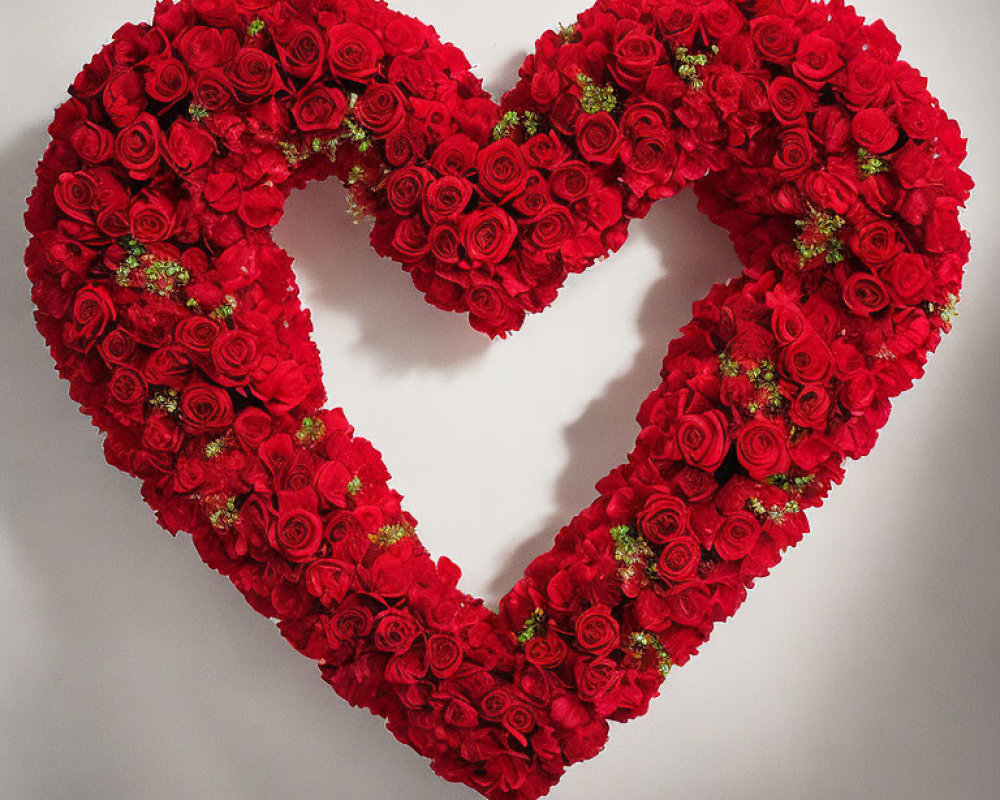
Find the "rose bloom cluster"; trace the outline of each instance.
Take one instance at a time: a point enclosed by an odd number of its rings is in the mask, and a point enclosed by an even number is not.
[[[609,721],[642,715],[671,665],[685,662],[807,528],[803,513],[843,477],[843,463],[870,451],[895,396],[913,384],[952,318],[970,245],[957,217],[972,183],[959,169],[966,144],[882,24],[866,26],[849,7],[798,0],[603,0],[567,28],[543,35],[500,107],[485,94],[461,53],[426,26],[371,0],[186,0],[159,3],[153,25],[126,25],[77,77],[55,120],[25,221],[33,236],[26,255],[40,329],[74,398],[104,432],[108,461],[142,480],[143,494],[169,531],[188,531],[205,562],[225,574],[346,699],[385,717],[393,734],[433,761],[434,770],[495,800],[532,800],[548,791],[568,764],[596,755],[606,740]],[[459,569],[422,548],[378,453],[325,400],[321,368],[287,255],[269,239],[290,190],[332,175],[346,183],[352,210],[373,220],[372,245],[400,263],[432,304],[467,313],[474,328],[500,336],[552,302],[564,279],[624,244],[628,222],[692,182],[706,215],[729,231],[746,270],[695,305],[693,319],[669,348],[658,386],[639,409],[640,434],[627,461],[598,483],[599,498],[570,523],[493,612],[458,589]]]

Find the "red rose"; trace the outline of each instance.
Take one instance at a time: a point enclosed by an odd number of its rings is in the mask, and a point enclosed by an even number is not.
[[[376,84],[369,87],[358,99],[355,109],[355,113],[360,123],[377,136],[384,136],[401,123],[406,111],[406,101],[399,89],[390,84]]]
[[[814,114],[812,122],[812,129],[817,139],[828,153],[840,153],[846,150],[851,133],[851,122],[850,118],[843,108],[832,105],[821,105]]]
[[[645,175],[655,175],[662,178],[672,165],[668,160],[668,150],[661,139],[652,137],[639,140],[633,143],[626,142],[622,154],[622,160],[630,170]]]
[[[599,659],[592,661],[579,661],[576,666],[575,675],[577,685],[581,699],[591,702],[601,699],[616,689],[622,680],[622,673],[616,664],[609,659]]]
[[[760,526],[756,519],[750,512],[738,511],[727,516],[724,522],[714,537],[713,546],[717,553],[726,561],[735,561],[743,558],[753,549],[759,537],[761,531]]]
[[[271,417],[261,409],[253,407],[248,407],[239,414],[234,423],[234,432],[241,446],[249,452],[256,451],[272,433]]]
[[[112,156],[114,149],[114,138],[107,129],[88,121],[74,128],[70,138],[71,145],[82,159],[90,164],[99,164],[105,162]]]
[[[199,74],[195,86],[193,96],[195,104],[200,106],[213,114],[227,109],[234,102],[233,87],[226,75],[219,70],[214,69]]]
[[[854,139],[861,147],[876,155],[883,154],[892,149],[897,143],[899,136],[899,132],[896,126],[880,108],[866,108],[858,113],[852,121],[851,128]]]
[[[243,47],[237,54],[233,62],[228,66],[226,73],[237,93],[246,101],[252,101],[275,94],[282,86],[275,59],[258,48],[252,47]]]
[[[378,41],[368,29],[353,23],[344,23],[330,28],[327,32],[328,51],[327,56],[329,65],[334,77],[358,81],[373,75],[383,54],[382,48]]]
[[[443,223],[434,226],[429,233],[428,240],[431,254],[440,262],[450,264],[458,263],[460,259],[459,248],[461,241],[457,228],[453,224]]]
[[[843,90],[844,98],[849,105],[855,108],[882,105],[894,85],[890,75],[889,65],[882,59],[869,52],[862,52],[851,59],[846,68],[846,85]]]
[[[889,261],[898,255],[904,249],[897,235],[897,229],[891,223],[884,221],[876,221],[865,226],[853,233],[849,240],[852,249],[867,265],[877,267]]]
[[[151,415],[144,425],[142,433],[142,443],[145,448],[162,453],[177,453],[184,442],[184,437],[176,423],[165,414],[160,411]]]
[[[400,216],[408,216],[414,213],[422,201],[425,188],[432,178],[431,172],[421,167],[407,166],[392,172],[386,184],[386,197],[393,211]]]
[[[653,68],[664,58],[664,49],[658,40],[638,29],[634,29],[615,42],[612,55],[613,59],[609,68],[622,86],[631,89],[641,89]]]
[[[799,33],[792,20],[774,15],[765,15],[753,19],[750,24],[750,34],[751,42],[763,59],[779,64],[787,64],[792,62],[796,49],[796,44]]]
[[[802,384],[821,383],[828,375],[832,364],[830,351],[825,341],[817,334],[811,332],[803,335],[783,348],[781,358],[784,371],[795,381]]]
[[[434,675],[440,679],[446,679],[452,676],[458,671],[463,659],[463,651],[461,641],[455,636],[443,634],[432,635],[427,641],[426,654],[428,665]]]
[[[345,602],[340,604],[323,627],[332,646],[336,646],[346,642],[351,642],[366,637],[371,631],[373,623],[373,614],[367,606],[362,605],[354,598],[350,598]]]
[[[427,183],[424,193],[424,201],[423,210],[425,218],[432,223],[437,223],[449,219],[457,218],[466,208],[472,198],[473,186],[468,180],[454,176],[446,176]]]
[[[507,213],[494,206],[484,209],[480,209],[464,217],[460,225],[462,240],[469,257],[474,261],[492,264],[497,264],[507,255],[517,235],[517,226]]]
[[[550,203],[539,213],[532,224],[530,237],[533,244],[545,251],[554,251],[573,234],[574,226],[574,220],[568,209],[558,204]]]
[[[187,72],[183,63],[173,57],[159,57],[148,63],[148,70],[145,75],[145,85],[147,94],[153,99],[166,105],[170,105],[178,101],[189,92],[189,81]]]
[[[703,584],[692,582],[688,582],[671,588],[669,596],[669,615],[676,624],[671,627],[671,631],[677,628],[678,624],[696,627],[702,627],[709,621],[708,617],[711,606],[711,596],[707,587]],[[661,637],[665,647],[671,647],[664,641],[666,637]],[[674,650],[668,650],[673,654]]]
[[[197,26],[189,29],[177,40],[176,47],[183,61],[192,69],[201,70],[217,66],[233,57],[238,47],[238,42],[233,30],[205,26]]]
[[[676,442],[682,456],[687,463],[709,472],[713,472],[718,469],[725,457],[730,445],[726,419],[718,409],[712,409],[702,414],[686,414],[679,418],[675,435]]]
[[[681,499],[665,493],[658,493],[650,496],[637,518],[638,529],[646,539],[655,544],[664,544],[668,541],[678,537],[686,532],[689,518],[687,505]]]
[[[75,295],[72,312],[73,328],[73,341],[86,340],[88,349],[116,317],[116,310],[110,296],[105,288],[98,286],[84,286]]]
[[[815,429],[821,432],[826,430],[831,400],[826,388],[821,384],[808,384],[801,389],[792,402],[789,412],[789,416],[795,424],[801,427]]]
[[[193,433],[215,432],[227,429],[232,425],[234,417],[232,401],[228,393],[219,387],[197,384],[183,390],[181,395],[180,410],[184,424]]]
[[[472,171],[475,166],[480,149],[478,145],[465,134],[456,134],[447,139],[437,146],[431,155],[430,164],[433,170],[442,175],[453,175],[461,177]]]
[[[531,166],[542,169],[551,170],[567,157],[568,151],[562,140],[553,133],[549,132],[530,137],[521,147],[526,160]]]
[[[387,162],[392,166],[397,167],[410,163],[417,158],[418,153],[423,154],[424,142],[421,133],[417,130],[406,130],[401,126],[388,134],[384,142],[384,149]]]
[[[501,719],[504,713],[511,705],[513,701],[509,690],[505,687],[501,686],[494,689],[489,692],[481,699],[480,704],[483,714],[488,719],[497,720]]]
[[[528,745],[526,734],[531,732],[535,726],[534,717],[529,707],[522,703],[514,703],[504,713],[501,720],[503,726],[523,747]]]
[[[417,216],[405,218],[396,228],[393,235],[392,245],[397,255],[404,261],[414,261],[420,258],[428,252],[429,246],[428,229]]]
[[[129,210],[129,226],[130,232],[137,240],[146,244],[164,240],[170,237],[173,229],[173,221],[175,210],[173,205],[166,195],[156,192],[147,192],[137,198],[132,204]]]
[[[800,175],[812,166],[815,160],[815,154],[810,133],[806,128],[799,127],[782,131],[779,137],[779,145],[773,159],[774,167],[781,173],[782,177],[787,179]]]
[[[135,370],[128,367],[119,367],[113,372],[109,384],[109,393],[114,400],[125,405],[140,403],[146,399],[147,387],[143,377]]]
[[[347,99],[341,91],[317,83],[310,86],[298,94],[292,108],[292,114],[300,129],[304,131],[324,130],[331,131],[339,127],[343,120],[347,109]]]
[[[598,655],[605,655],[609,653],[619,644],[620,638],[619,626],[607,606],[600,605],[589,608],[578,617],[575,624],[575,639],[582,649]]]
[[[861,316],[868,316],[888,306],[889,298],[885,286],[879,278],[869,273],[863,272],[855,272],[848,279],[844,287],[843,294],[844,302],[852,313]]]
[[[144,366],[144,370],[147,380],[151,383],[167,386],[173,388],[180,388],[191,373],[192,363],[188,352],[182,347],[175,345],[168,345],[159,348],[149,356]]]
[[[308,81],[318,76],[322,68],[325,52],[325,47],[321,32],[315,27],[296,21],[292,21],[280,27],[276,33],[276,47],[279,59],[285,71],[291,75]]]
[[[151,115],[143,113],[132,124],[120,131],[116,139],[115,152],[118,160],[127,171],[131,178],[141,181],[147,180],[155,174],[160,156],[160,141],[161,133],[157,119]]]
[[[578,149],[581,155],[587,161],[604,164],[612,164],[617,157],[623,141],[619,127],[611,115],[606,112],[600,112],[596,114],[583,114],[577,118],[575,132]]]
[[[508,297],[489,285],[474,288],[468,292],[467,299],[470,316],[470,321],[474,328],[492,334],[515,327],[517,322],[523,319],[523,312],[513,306]]]
[[[376,619],[376,625],[373,639],[376,647],[381,650],[397,654],[405,652],[409,649],[420,632],[417,623],[409,612],[404,609],[390,608],[380,613]]]
[[[848,179],[824,170],[811,172],[806,176],[803,189],[817,207],[827,209],[837,214],[846,215],[856,202],[858,197],[857,187]]]
[[[54,189],[54,198],[57,206],[66,214],[75,219],[86,222],[91,220],[93,211],[98,205],[98,188],[96,183],[89,173],[85,172],[67,173],[61,173]]]
[[[324,558],[316,560],[310,563],[305,572],[304,583],[306,590],[320,601],[323,605],[328,607],[341,603],[347,595],[351,587],[355,572],[355,566],[347,562],[335,559]]]
[[[208,317],[198,316],[188,316],[179,321],[174,331],[174,338],[176,342],[195,353],[208,354],[214,341],[224,329],[220,322]]]
[[[102,96],[102,100],[111,122],[117,127],[122,128],[130,124],[147,106],[147,101],[142,80],[138,72],[132,69],[118,68],[123,70],[111,77],[105,85]]]
[[[322,523],[315,513],[302,508],[298,508],[279,513],[277,521],[268,527],[268,540],[271,546],[289,560],[297,562],[305,562],[314,556],[322,542]]]
[[[705,29],[711,39],[718,41],[729,38],[739,32],[746,23],[746,19],[733,4],[724,0],[717,0],[701,8],[700,12]]]
[[[510,138],[503,138],[482,149],[477,158],[477,167],[479,174],[479,184],[484,191],[503,203],[522,191],[525,187],[527,179],[527,166],[519,148]]]
[[[835,42],[815,31],[802,37],[798,44],[797,54],[793,66],[793,71],[798,78],[817,89],[822,87],[843,65],[839,52],[839,47]]]
[[[672,539],[666,544],[660,554],[657,564],[659,577],[674,583],[688,579],[696,574],[701,558],[701,544],[692,536],[681,536]]]
[[[120,328],[115,328],[104,337],[98,347],[99,352],[106,363],[110,365],[128,365],[133,359],[136,349],[136,342],[127,332]]]
[[[239,386],[248,382],[250,373],[254,370],[259,361],[256,338],[247,332],[237,329],[225,331],[214,340],[211,350],[211,355],[216,381],[225,386]]]
[[[186,175],[208,163],[215,151],[216,145],[215,139],[201,128],[183,119],[178,119],[172,124],[164,142],[164,155],[167,161],[178,174]]]
[[[654,13],[656,27],[666,35],[679,40],[679,44],[690,46],[697,31],[695,16],[696,10],[682,5],[656,5]]]
[[[568,652],[568,647],[564,641],[558,634],[548,633],[546,635],[533,637],[525,645],[525,657],[528,662],[542,669],[554,669],[564,661]]]
[[[775,117],[780,121],[789,125],[800,123],[804,114],[814,108],[816,104],[816,97],[798,82],[786,76],[778,76],[768,86],[768,97]]]
[[[736,451],[738,460],[755,480],[764,481],[774,475],[787,473],[791,464],[784,427],[768,420],[756,419],[746,424],[736,437]]]
[[[931,276],[925,257],[915,253],[906,252],[898,255],[882,268],[880,274],[889,289],[901,304],[914,304],[923,299],[926,286]]]
[[[551,190],[553,195],[569,203],[582,198],[589,192],[591,172],[582,162],[567,162],[556,168],[551,177]]]

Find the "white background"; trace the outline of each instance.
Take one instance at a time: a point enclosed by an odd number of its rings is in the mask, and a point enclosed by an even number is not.
[[[997,187],[997,7],[994,0],[862,0],[862,12],[884,18],[972,142],[967,168],[979,184],[963,218],[975,242],[959,319],[915,390],[902,397],[872,456],[849,467],[847,480],[811,518],[813,530],[687,667],[676,670],[646,718],[615,728],[602,756],[572,769],[552,794],[553,800],[672,796],[701,799],[987,798],[1000,796],[1000,422]],[[77,412],[34,330],[21,260],[25,237],[20,218],[53,108],[78,70],[122,22],[149,20],[154,0],[0,0],[0,322],[0,799],[5,800],[248,800],[338,798],[471,800],[476,794],[433,777],[423,760],[388,736],[379,720],[342,702],[227,582],[204,567],[186,538],[172,539],[156,526],[133,481],[105,464],[95,432]],[[276,238],[295,255],[306,301],[313,309],[332,399],[381,448],[429,549],[464,566],[464,588],[496,602],[562,523],[592,499],[594,482],[625,455],[635,435],[634,412],[653,384],[666,344],[710,285],[739,269],[725,236],[698,215],[690,192],[657,207],[616,257],[571,280],[554,307],[507,341],[490,343],[459,318],[430,308],[398,268],[370,253],[364,229],[349,224],[340,187],[328,183],[294,196]],[[420,16],[464,49],[496,96],[512,84],[517,66],[541,30],[573,19],[582,0],[395,0],[395,7]]]

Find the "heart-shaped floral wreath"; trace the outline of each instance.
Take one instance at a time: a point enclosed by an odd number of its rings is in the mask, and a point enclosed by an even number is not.
[[[959,169],[966,144],[881,22],[869,26],[839,0],[601,0],[570,26],[544,34],[499,106],[484,92],[459,49],[440,42],[433,29],[372,0],[185,0],[158,3],[153,25],[126,25],[77,77],[55,120],[25,221],[33,236],[26,257],[39,326],[74,398],[104,432],[107,460],[143,481],[143,494],[168,531],[188,531],[205,562],[227,576],[344,698],[386,718],[393,734],[432,760],[436,772],[495,799],[532,800],[548,791],[568,764],[596,755],[606,741],[608,722],[642,715],[672,664],[683,664],[807,528],[804,516],[843,476],[843,461],[868,453],[896,395],[911,385],[951,322],[970,245],[957,217],[973,183]],[[321,367],[288,258],[269,236],[291,190],[331,174],[344,181],[355,214],[372,217],[374,249],[398,261],[433,305],[468,313],[474,328],[501,337],[552,302],[565,279],[625,243],[628,221],[692,182],[704,213],[729,231],[745,270],[694,306],[694,317],[669,348],[660,383],[639,409],[641,432],[627,461],[598,483],[599,498],[566,526],[493,612],[457,588],[459,568],[422,548],[377,451],[325,403]]]

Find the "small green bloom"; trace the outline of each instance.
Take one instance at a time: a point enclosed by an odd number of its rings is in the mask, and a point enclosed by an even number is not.
[[[583,73],[579,73],[577,77],[577,83],[581,90],[581,96],[580,100],[583,111],[588,114],[596,114],[602,112],[613,112],[618,103],[613,86],[609,85],[602,87],[597,86],[593,79]]]
[[[222,506],[210,512],[209,516],[209,520],[213,527],[220,529],[227,529],[232,527],[238,520],[239,516],[235,497],[229,497]]]
[[[864,148],[859,148],[857,155],[857,160],[859,173],[864,177],[870,177],[877,174],[888,172],[890,168],[890,164],[880,157],[872,155]]]
[[[256,18],[250,22],[247,27],[247,32],[248,36],[253,37],[258,35],[264,31],[266,27],[266,23],[261,18]]]
[[[557,32],[563,43],[567,44],[580,41],[581,38],[575,23],[565,26],[560,23]]]
[[[631,650],[640,651],[651,648],[655,651],[659,664],[659,669],[661,676],[665,678],[670,672],[673,666],[673,662],[659,638],[655,635],[651,633],[643,631],[638,631],[631,634],[630,639]]]
[[[188,115],[195,121],[202,121],[210,116],[210,113],[207,108],[195,103],[191,103],[188,108]]]
[[[325,425],[321,419],[310,417],[304,417],[301,422],[300,428],[296,433],[296,439],[302,444],[310,445],[322,440],[326,432]]]
[[[413,533],[413,528],[405,523],[398,523],[381,526],[377,532],[369,534],[369,539],[372,543],[384,548],[392,546]]]
[[[517,635],[517,641],[522,644],[543,633],[545,613],[542,609],[536,608],[527,618],[524,623],[521,630]]]

